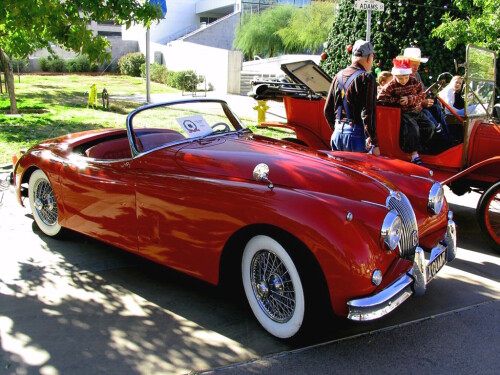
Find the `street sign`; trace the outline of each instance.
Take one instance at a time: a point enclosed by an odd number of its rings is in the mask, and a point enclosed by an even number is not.
[[[159,6],[161,8],[163,15],[163,17],[165,17],[167,12],[167,7],[166,0],[149,0],[149,2],[150,4]]]
[[[356,1],[355,2],[355,8],[356,10],[375,11],[384,11],[384,4],[381,2],[373,0],[358,0]]]

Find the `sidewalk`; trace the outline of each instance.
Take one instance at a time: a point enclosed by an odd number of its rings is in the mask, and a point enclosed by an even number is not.
[[[228,94],[215,91],[207,91],[206,98],[219,99],[226,101],[234,113],[242,119],[245,119],[257,121],[257,112],[254,108],[257,104],[256,100],[248,96]],[[283,102],[272,101],[270,100],[266,102],[270,108],[267,113],[266,118],[267,121],[277,121],[286,122],[286,114]],[[206,97],[199,93],[195,96],[178,93],[166,93],[164,94],[151,94],[151,103],[158,103],[183,99],[201,99]],[[122,96],[110,96],[110,99],[117,99],[134,101],[146,104],[146,94],[142,95]]]

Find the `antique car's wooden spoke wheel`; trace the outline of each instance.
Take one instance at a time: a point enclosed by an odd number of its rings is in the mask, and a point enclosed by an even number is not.
[[[255,316],[264,328],[270,333],[279,338],[290,338],[298,333],[303,324],[305,308],[305,303],[303,287],[298,271],[293,260],[286,250],[275,240],[267,236],[260,235],[252,238],[248,243],[245,248],[242,260],[242,272],[244,289],[249,303]]]
[[[61,227],[58,218],[58,207],[52,187],[45,173],[41,170],[37,170],[30,176],[29,183],[29,199],[30,205],[35,221],[42,232],[49,236],[57,236],[61,231]]]
[[[491,241],[493,246],[496,250],[500,251],[500,181],[490,187],[481,197],[478,203],[477,211],[479,223],[482,230],[488,237]]]

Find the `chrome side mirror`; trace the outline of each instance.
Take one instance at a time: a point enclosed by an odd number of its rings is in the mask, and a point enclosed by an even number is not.
[[[273,183],[269,180],[268,175],[269,177],[269,167],[268,165],[264,163],[259,163],[261,164],[256,165],[253,171],[253,177],[257,182],[263,181],[267,183],[268,183],[268,188],[272,190],[274,187]]]

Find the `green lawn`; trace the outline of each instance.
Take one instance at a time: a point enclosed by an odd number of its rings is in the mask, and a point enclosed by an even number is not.
[[[12,156],[22,149],[26,149],[40,141],[69,133],[92,129],[124,127],[127,114],[144,103],[130,101],[110,99],[110,111],[102,110],[101,91],[106,88],[110,96],[145,95],[145,81],[141,78],[113,75],[105,75],[95,76],[71,74],[72,75],[22,75],[20,81],[15,77],[17,103],[21,112],[27,112],[29,108],[45,109],[49,112],[41,114],[24,113],[20,116],[10,116],[5,114],[11,108],[7,93],[0,94],[0,165],[11,162]],[[87,108],[88,93],[93,82],[96,84],[98,95],[98,109]],[[179,91],[168,86],[151,82],[151,93],[179,93]],[[241,119],[254,130],[255,123],[250,120]],[[274,136],[273,132],[265,131],[266,135]],[[276,134],[281,139],[283,134]]]

